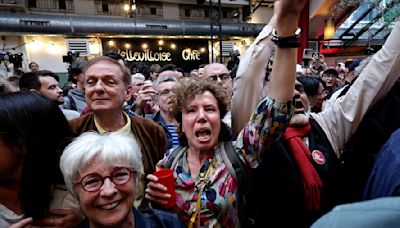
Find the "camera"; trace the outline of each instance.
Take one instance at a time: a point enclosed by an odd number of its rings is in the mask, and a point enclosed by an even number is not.
[[[19,53],[15,54],[9,54],[8,57],[9,62],[13,64],[15,69],[21,68],[22,67],[23,57],[22,59],[23,54],[22,53]]]
[[[67,55],[62,56],[63,60],[63,62],[71,64],[77,57],[79,57],[80,54],[79,51],[69,51],[68,50]]]
[[[8,61],[8,62],[13,64],[15,69],[21,68],[22,67],[23,57],[22,59],[23,54],[21,53],[11,54],[8,52],[0,51],[0,62],[4,61]]]

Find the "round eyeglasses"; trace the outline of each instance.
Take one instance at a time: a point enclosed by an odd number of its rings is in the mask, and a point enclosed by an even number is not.
[[[213,82],[218,81],[218,79],[219,77],[222,82],[226,82],[229,78],[230,80],[230,75],[227,73],[221,73],[223,74],[215,75],[211,75],[207,77],[207,80]]]
[[[97,191],[103,186],[105,178],[109,178],[115,185],[122,185],[126,183],[131,179],[132,173],[135,173],[136,171],[130,168],[122,167],[121,168],[117,168],[108,176],[104,176],[104,177],[97,173],[91,173],[85,176],[78,182],[74,183],[75,185],[79,185],[83,188],[82,189],[88,192],[93,192]]]

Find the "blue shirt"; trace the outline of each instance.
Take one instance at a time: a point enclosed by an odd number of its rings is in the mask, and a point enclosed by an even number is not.
[[[399,194],[400,184],[400,129],[392,134],[390,138],[383,146],[378,153],[374,166],[369,177],[369,179],[364,192],[364,200],[372,199],[380,197],[394,196]]]

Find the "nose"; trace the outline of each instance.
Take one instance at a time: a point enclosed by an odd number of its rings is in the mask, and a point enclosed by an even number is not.
[[[301,97],[300,96],[300,92],[296,89],[295,88],[293,98]]]
[[[104,89],[103,84],[101,80],[99,80],[99,82],[98,80],[94,86],[94,89],[97,91],[103,91]]]
[[[59,87],[57,85],[57,92],[59,93],[63,93],[63,90]]]
[[[218,85],[222,85],[223,83],[223,82],[219,76],[217,78],[217,83]]]
[[[199,109],[198,113],[197,122],[206,122],[205,111],[204,109]]]
[[[100,195],[103,196],[111,196],[117,192],[116,185],[109,179],[111,178],[105,178],[104,182],[101,188],[100,189]]]

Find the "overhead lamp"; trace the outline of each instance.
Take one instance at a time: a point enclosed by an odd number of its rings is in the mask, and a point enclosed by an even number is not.
[[[326,21],[325,19],[324,30],[324,40],[330,40],[334,38],[335,28],[334,22],[332,17],[329,17]]]
[[[124,8],[124,11],[129,12],[130,6],[127,4],[125,4],[123,8]]]

